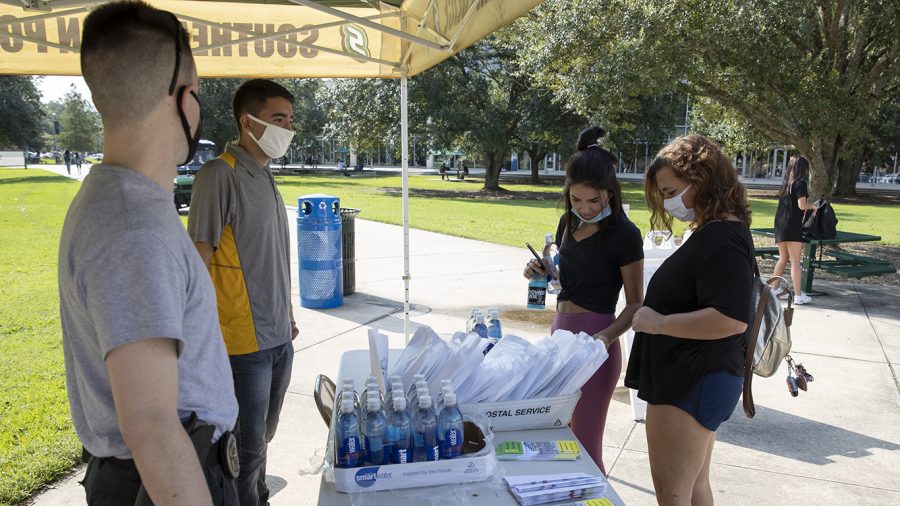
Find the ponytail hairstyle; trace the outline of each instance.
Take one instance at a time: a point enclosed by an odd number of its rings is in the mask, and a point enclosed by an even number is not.
[[[580,133],[576,146],[576,152],[566,161],[566,176],[563,199],[566,212],[564,216],[564,220],[568,235],[572,233],[579,224],[576,217],[571,213],[572,207],[570,189],[573,184],[581,184],[599,190],[607,190],[609,197],[609,203],[612,213],[610,217],[600,222],[601,229],[615,225],[617,218],[623,211],[620,184],[616,176],[615,169],[618,162],[615,156],[607,150],[598,146],[598,141],[605,135],[605,131],[597,126],[590,126]]]
[[[792,155],[789,161],[787,168],[784,173],[783,180],[779,193],[779,197],[790,196],[793,182],[807,179],[809,171],[809,163],[807,159],[800,155]]]

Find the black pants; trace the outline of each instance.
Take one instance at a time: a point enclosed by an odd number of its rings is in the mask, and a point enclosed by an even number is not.
[[[88,461],[87,470],[82,484],[85,488],[87,504],[91,506],[130,506],[134,504],[141,485],[141,479],[133,460],[124,460],[111,457],[101,458],[91,456]],[[210,449],[208,457],[202,465],[214,506],[239,506],[235,480],[226,477],[219,458],[220,453],[217,443]]]

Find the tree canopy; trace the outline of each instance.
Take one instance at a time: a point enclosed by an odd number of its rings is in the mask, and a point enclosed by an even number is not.
[[[41,96],[34,83],[30,77],[16,76],[0,76],[0,111],[3,111],[4,118],[0,125],[0,148],[31,149],[40,149],[43,143],[41,137],[41,123],[44,115],[40,100]]]
[[[92,104],[81,95],[73,85],[62,100],[59,118],[60,124],[60,149],[66,149],[79,152],[97,152],[100,148],[100,140],[102,136],[102,130],[100,118]]]
[[[523,61],[542,70],[541,77],[571,108],[590,117],[599,117],[614,132],[623,115],[640,96],[678,90],[714,100],[774,142],[793,145],[812,162],[811,192],[816,195],[853,192],[852,147],[872,140],[868,126],[900,82],[900,3],[874,0],[851,1],[827,0],[748,0],[743,2],[692,0],[561,0],[546,3],[526,19],[525,36],[530,42]]]

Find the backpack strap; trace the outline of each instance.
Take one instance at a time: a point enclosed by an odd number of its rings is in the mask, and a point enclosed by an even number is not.
[[[765,310],[771,290],[771,286],[765,283],[760,293],[759,300],[753,323],[749,334],[747,334],[744,378],[743,389],[743,407],[747,417],[752,418],[755,414],[755,408],[752,393],[753,361],[759,330],[761,326]]]

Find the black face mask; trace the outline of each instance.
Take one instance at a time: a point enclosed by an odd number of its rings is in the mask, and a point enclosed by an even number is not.
[[[187,165],[192,161],[198,147],[202,128],[202,106],[198,95],[192,91],[190,93],[197,101],[201,108],[201,117],[194,135],[191,136],[190,125],[182,105],[187,86],[183,86],[178,90],[177,97],[177,107],[188,148],[188,153],[185,161],[180,165]],[[172,15],[175,25],[175,67],[169,89],[169,95],[172,96],[175,92],[181,62],[182,42],[186,35],[182,26],[174,14]]]
[[[186,159],[181,165],[187,165],[192,161],[198,147],[200,139],[202,127],[202,114],[195,133],[192,137],[191,135],[190,126],[185,112],[182,106],[183,97],[187,87],[185,86],[179,89],[178,95],[177,106],[188,148],[188,153]],[[199,97],[195,92],[191,91],[190,93],[202,108]]]

